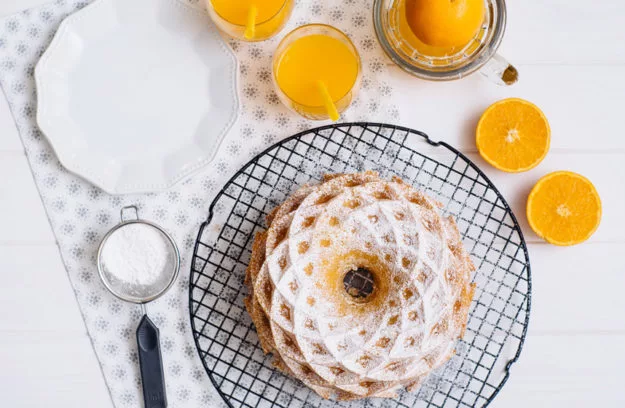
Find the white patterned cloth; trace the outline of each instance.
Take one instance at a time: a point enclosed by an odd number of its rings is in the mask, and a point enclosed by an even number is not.
[[[51,40],[60,22],[71,13],[87,5],[90,1],[58,0],[47,5],[22,12],[0,20],[0,84],[7,98],[21,137],[31,168],[97,356],[114,404],[117,408],[141,406],[142,397],[134,332],[141,316],[141,307],[119,301],[105,289],[98,276],[95,259],[100,240],[119,220],[119,210],[125,205],[138,205],[140,218],[155,222],[171,233],[180,248],[182,259],[180,279],[165,296],[147,306],[148,314],[160,329],[168,399],[171,407],[217,406],[223,403],[211,384],[198,356],[191,333],[188,306],[188,292],[190,261],[197,231],[215,194],[242,165],[271,144],[294,133],[318,125],[300,118],[280,104],[271,84],[271,58],[278,41],[295,26],[315,22],[331,24],[344,31],[352,38],[363,59],[363,76],[361,94],[342,119],[397,122],[399,110],[391,104],[393,90],[386,80],[386,59],[376,40],[371,18],[372,0],[300,0],[286,29],[271,41],[252,44],[228,40],[240,62],[242,113],[237,123],[225,139],[218,155],[211,165],[164,193],[113,197],[65,170],[59,163],[36,123],[36,93],[33,75],[35,65]],[[184,0],[199,8],[198,0]]]

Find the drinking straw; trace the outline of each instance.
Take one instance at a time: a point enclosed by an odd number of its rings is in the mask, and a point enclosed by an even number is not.
[[[258,14],[258,7],[255,5],[251,5],[248,14],[247,22],[245,31],[244,36],[247,40],[251,40],[255,37],[256,25],[256,21]]]
[[[317,84],[318,88],[323,100],[325,108],[331,120],[335,122],[339,120],[340,115],[339,114],[336,106],[330,94],[326,85],[323,81],[319,80],[318,79]]]

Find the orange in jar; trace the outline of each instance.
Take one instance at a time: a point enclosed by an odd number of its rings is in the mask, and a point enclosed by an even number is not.
[[[429,46],[438,47],[461,47],[467,44],[474,38],[481,28],[485,15],[485,0],[406,0],[406,17],[409,27],[418,39]]]

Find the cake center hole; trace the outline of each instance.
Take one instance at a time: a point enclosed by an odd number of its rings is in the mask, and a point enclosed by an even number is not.
[[[374,275],[369,269],[360,267],[359,268],[349,271],[345,276],[343,280],[344,288],[347,294],[356,302],[366,302],[375,289]]]

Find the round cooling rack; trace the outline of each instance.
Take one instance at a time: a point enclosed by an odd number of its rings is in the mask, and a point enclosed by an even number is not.
[[[442,142],[433,142],[424,133],[400,127],[373,123],[352,123],[335,125],[309,130],[279,142],[256,157],[235,174],[211,204],[207,221],[201,226],[195,247],[190,280],[189,301],[192,330],[200,358],[218,392],[230,407],[373,407],[386,408],[405,407],[483,407],[491,402],[508,379],[510,367],[519,357],[527,330],[531,300],[531,278],[528,252],[518,222],[498,190],[472,162],[454,148]],[[445,213],[455,217],[465,244],[477,268],[473,279],[477,286],[465,336],[457,345],[456,354],[447,364],[433,372],[416,393],[401,392],[396,399],[370,399],[340,403],[323,399],[300,382],[282,373],[272,365],[272,358],[263,354],[252,322],[243,305],[247,290],[243,282],[255,233],[266,228],[264,217],[301,185],[321,180],[324,174],[360,172],[364,170],[376,170],[386,179],[395,174],[443,203]]]

